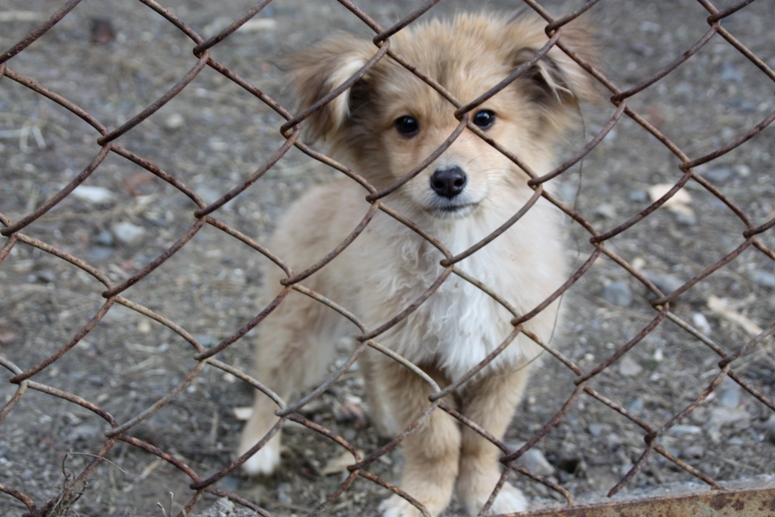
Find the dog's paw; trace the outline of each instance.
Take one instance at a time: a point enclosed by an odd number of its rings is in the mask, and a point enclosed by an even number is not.
[[[486,515],[493,515],[520,512],[527,510],[528,506],[528,502],[520,490],[507,483],[506,483],[499,492],[493,504]],[[469,507],[470,515],[477,515],[479,511],[486,503],[490,494],[483,498],[475,504],[476,509]]]
[[[379,509],[381,513],[381,517],[422,517],[422,513],[415,507],[405,499],[397,495],[394,495],[382,502]]]
[[[242,466],[243,471],[250,476],[263,475],[268,475],[272,473],[280,463],[280,440],[274,439],[265,445],[245,462]]]

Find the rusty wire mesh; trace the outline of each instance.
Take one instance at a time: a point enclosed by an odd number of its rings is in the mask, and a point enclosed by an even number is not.
[[[207,473],[191,467],[178,455],[132,433],[144,421],[162,411],[208,370],[219,369],[272,396],[272,392],[238,366],[223,360],[225,352],[269,316],[292,289],[317,299],[353,321],[361,330],[360,345],[313,394],[295,403],[279,400],[281,418],[271,434],[289,420],[329,438],[354,458],[338,488],[324,496],[312,515],[327,511],[360,477],[402,495],[401,490],[372,469],[375,463],[401,443],[406,433],[365,454],[335,430],[305,417],[301,409],[345,374],[367,345],[380,350],[379,335],[401,321],[452,275],[481,288],[498,301],[500,297],[454,265],[499,234],[483,235],[480,245],[455,256],[429,234],[424,236],[445,254],[443,275],[431,282],[425,296],[399,315],[387,315],[384,326],[369,330],[347,310],[304,287],[304,279],[335,258],[366,226],[379,209],[416,231],[423,231],[380,202],[383,197],[422,170],[422,163],[397,184],[380,192],[358,174],[298,139],[306,118],[354,82],[356,75],[310,109],[296,114],[211,55],[211,50],[229,39],[242,25],[258,16],[272,1],[262,1],[208,40],[172,10],[150,0],[139,0],[137,8],[151,9],[185,34],[196,58],[190,70],[168,91],[126,122],[116,125],[100,121],[84,109],[32,78],[14,71],[13,60],[78,6],[80,0],[70,0],[26,37],[0,55],[0,88],[12,81],[56,103],[92,127],[97,146],[90,163],[63,188],[16,220],[0,213],[4,241],[0,254],[0,263],[9,259],[16,248],[31,247],[74,266],[103,285],[103,304],[82,327],[42,360],[30,361],[23,351],[18,355],[0,355],[6,378],[17,387],[0,411],[0,421],[13,414],[33,390],[83,407],[108,424],[100,446],[90,451],[91,459],[81,471],[67,478],[56,496],[40,500],[28,495],[23,482],[10,482],[5,473],[0,475],[0,491],[25,505],[28,515],[52,515],[63,502],[75,499],[87,480],[99,469],[104,469],[118,443],[123,442],[159,458],[190,478],[190,500],[183,505],[182,514],[190,514],[206,494],[224,496],[265,516],[272,512],[218,483],[241,465],[245,456]],[[503,452],[504,478],[515,471],[553,490],[572,506],[574,496],[563,486],[516,463],[519,458],[554,430],[580,398],[603,404],[640,428],[644,442],[640,455],[609,491],[614,495],[633,479],[652,456],[659,455],[713,488],[723,489],[722,484],[664,446],[660,440],[675,426],[685,421],[728,377],[770,411],[775,411],[770,386],[757,386],[736,370],[741,358],[770,341],[775,327],[772,317],[758,334],[742,342],[718,343],[672,309],[677,298],[746,253],[756,253],[772,266],[775,256],[771,243],[775,217],[755,218],[696,168],[731,153],[764,130],[775,118],[775,110],[757,124],[734,135],[712,151],[695,157],[668,137],[650,117],[629,104],[641,92],[656,85],[712,41],[730,45],[770,81],[775,82],[775,71],[724,26],[724,21],[753,2],[748,0],[720,9],[708,0],[697,0],[706,11],[708,29],[704,36],[656,73],[640,78],[635,87],[623,88],[564,44],[561,28],[599,4],[590,0],[571,12],[550,13],[536,1],[524,0],[524,4],[544,19],[550,41],[544,51],[556,45],[590,73],[609,94],[615,111],[594,137],[551,173],[539,177],[499,143],[489,142],[530,174],[530,186],[571,218],[593,247],[564,285],[528,315],[513,312],[514,335],[505,337],[505,347],[526,321],[572,287],[600,259],[606,257],[653,294],[651,319],[627,341],[616,343],[607,359],[582,367],[552,344],[540,343],[550,357],[575,375],[575,389],[565,393],[565,402],[519,448],[497,440],[440,400],[475,373],[476,369],[431,397],[427,411],[445,411],[492,441]],[[191,85],[209,67],[248,93],[252,103],[263,103],[285,121],[277,126],[284,142],[252,172],[215,200],[207,200],[177,175],[166,171],[152,161],[120,144],[122,139]],[[33,237],[28,231],[90,177],[100,175],[103,162],[111,155],[122,156],[189,198],[195,222],[174,237],[174,244],[120,281],[58,245]],[[246,232],[218,218],[218,211],[232,200],[260,188],[261,180],[293,147],[365,186],[372,208],[343,245],[305,271],[291,271],[282,260]],[[126,291],[164,274],[159,269],[176,254],[190,249],[195,236],[209,225],[272,260],[286,271],[285,290],[239,328],[210,347],[186,328],[189,322],[168,318],[150,305],[136,302]],[[170,329],[190,345],[196,365],[187,369],[185,378],[146,409],[121,417],[105,409],[103,401],[82,399],[77,390],[59,389],[43,381],[43,372],[49,372],[107,317],[119,304]],[[610,131],[627,118],[641,128],[643,139],[655,139],[678,160],[670,189],[627,219],[605,229],[541,187],[545,182],[568,171],[597,147]],[[690,184],[711,196],[739,221],[740,229],[733,249],[669,292],[664,292],[637,267],[606,244],[649,218]],[[688,404],[660,421],[649,420],[589,384],[594,378],[610,368],[668,319],[684,329],[686,340],[693,340],[717,356],[717,368]],[[350,0],[338,0],[341,16],[355,16],[374,33],[375,55],[367,68],[387,56],[401,63],[454,104],[461,125],[487,139],[465,116],[493,92],[483,92],[479,100],[465,105],[389,48],[390,36],[432,10],[438,1],[428,1],[386,29]],[[418,368],[399,356],[395,359],[419,374]],[[8,432],[8,420],[0,428]]]

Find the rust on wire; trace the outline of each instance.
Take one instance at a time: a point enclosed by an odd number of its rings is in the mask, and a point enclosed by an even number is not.
[[[705,515],[717,517],[770,517],[775,511],[775,492],[771,489],[750,489],[719,492],[714,491],[680,496],[667,496],[627,501],[621,501],[591,505],[582,505],[572,508],[564,508],[561,513],[556,509],[540,510],[518,514],[525,517],[548,517],[560,515],[564,517],[647,517],[665,515],[672,517],[695,517]]]

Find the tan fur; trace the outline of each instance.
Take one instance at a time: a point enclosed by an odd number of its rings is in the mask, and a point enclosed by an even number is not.
[[[388,186],[425,159],[455,129],[454,106],[390,58],[384,58],[341,95],[305,122],[308,136],[326,140],[332,156],[351,167],[379,189]],[[456,254],[472,246],[516,213],[532,194],[525,173],[472,132],[466,129],[447,151],[411,181],[386,198],[385,203],[426,229]],[[302,283],[348,309],[373,330],[414,302],[442,272],[442,254],[427,241],[380,211],[366,229],[341,255]],[[434,21],[403,30],[392,38],[391,48],[441,84],[463,103],[470,102],[505,78],[547,42],[542,23],[523,15],[511,20],[483,15],[460,15],[452,21]],[[444,387],[476,365],[509,335],[511,314],[481,291],[453,274],[415,313],[374,339],[420,366]],[[540,174],[548,172],[554,161],[554,147],[573,122],[579,103],[597,95],[587,74],[560,50],[555,48],[526,74],[472,112],[489,109],[496,114],[495,124],[484,131]],[[444,510],[455,491],[470,515],[478,514],[500,477],[498,449],[439,409],[404,440],[405,466],[400,486],[436,516]],[[323,378],[340,342],[358,335],[360,331],[333,310],[293,291],[261,326],[255,375],[284,398],[315,385]],[[542,200],[508,231],[457,266],[494,289],[521,313],[531,311],[567,279],[559,233],[559,210]],[[280,221],[269,247],[298,272],[322,258],[354,229],[369,209],[365,190],[350,179],[345,179],[311,190],[294,204]],[[528,379],[529,366],[542,350],[522,334],[499,356],[448,401],[498,439],[503,436]],[[395,436],[429,407],[430,386],[387,356],[368,349],[361,358],[373,419],[382,433]],[[378,49],[371,43],[347,35],[325,41],[294,58],[292,71],[301,109],[308,107],[352,76]],[[238,449],[241,455],[255,445],[277,420],[274,403],[260,392]],[[459,167],[468,177],[463,193],[448,199],[430,187],[434,171]],[[271,473],[281,460],[279,435],[244,463],[250,474]],[[506,484],[491,509],[495,514],[525,510],[526,504],[518,490]],[[527,328],[549,342],[557,317],[556,303],[526,323]],[[383,517],[417,516],[421,514],[402,498],[393,495],[381,507]],[[563,28],[563,41],[588,58],[591,41],[584,29]],[[265,272],[265,300],[279,292],[283,272],[273,266]],[[408,137],[396,131],[396,119],[412,115],[421,124],[417,136]]]

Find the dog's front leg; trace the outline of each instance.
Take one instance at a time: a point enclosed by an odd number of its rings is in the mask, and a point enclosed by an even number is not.
[[[404,469],[399,487],[423,504],[431,516],[436,516],[446,508],[450,501],[458,471],[461,434],[459,426],[455,420],[442,410],[436,408],[403,442]],[[380,386],[381,393],[375,395],[388,398],[398,425],[404,429],[417,419],[430,405],[428,398],[433,392],[426,382],[404,367],[386,359],[378,370],[381,382],[372,384]],[[395,494],[381,504],[382,517],[418,517],[422,515],[412,504]],[[443,378],[438,372],[428,371],[429,375],[443,386]]]
[[[522,396],[528,377],[528,366],[514,371],[497,373],[467,385],[463,397],[463,414],[475,422],[499,440],[502,438],[511,420],[514,410]],[[471,516],[477,515],[485,504],[500,478],[501,470],[498,460],[500,450],[489,441],[467,426],[463,426],[460,461],[460,472],[457,484],[457,492],[462,504]],[[490,509],[489,514],[511,513],[526,510],[527,502],[519,490],[507,483],[502,488]]]

